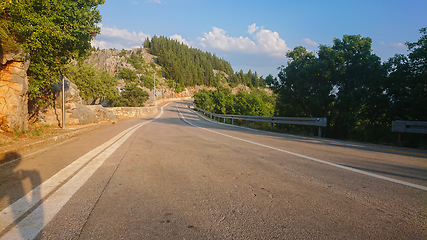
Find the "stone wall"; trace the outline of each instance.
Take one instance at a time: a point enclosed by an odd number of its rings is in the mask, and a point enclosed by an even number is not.
[[[116,115],[122,117],[129,117],[127,118],[140,117],[145,116],[145,115],[157,112],[157,106],[153,106],[149,107],[111,107],[105,108],[112,112]]]
[[[0,56],[1,60],[0,65],[0,121],[3,123],[0,130],[19,131],[28,130],[28,122],[27,118],[28,112],[28,99],[27,95],[28,87],[28,81],[27,72],[30,62],[29,55],[24,55],[22,50],[19,51],[6,53],[2,56]]]

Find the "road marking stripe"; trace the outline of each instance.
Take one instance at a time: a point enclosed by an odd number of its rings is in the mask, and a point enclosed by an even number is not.
[[[137,129],[150,122],[157,120],[163,113],[163,109],[167,104],[162,107],[159,115],[155,118],[145,122],[138,124],[123,131],[105,143],[84,155],[31,191],[25,196],[3,210],[0,214],[1,218],[0,223],[0,231],[6,228],[39,202],[64,181],[74,174],[75,175],[50,196],[38,207],[25,218],[4,235],[1,239],[18,239],[22,238],[29,239],[35,238],[42,228],[47,225],[72,196],[91,176],[115,150],[121,146]],[[29,204],[27,199],[31,199],[34,196],[41,196],[37,199],[33,200]],[[91,160],[93,160],[77,173],[75,172]]]
[[[256,145],[285,153],[299,157],[303,158],[335,167],[358,173],[387,181],[400,184],[418,189],[422,190],[427,191],[427,187],[420,185],[388,177],[361,170],[329,162],[311,157],[292,152],[262,144],[247,140],[236,137],[222,133],[218,132],[202,127],[196,125],[187,121],[178,108],[176,107],[182,119],[187,123],[192,126],[214,133],[221,135],[238,140]]]

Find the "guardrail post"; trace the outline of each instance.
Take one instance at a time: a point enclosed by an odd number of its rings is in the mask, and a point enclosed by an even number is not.
[[[320,125],[318,128],[318,137],[322,137],[322,128]]]
[[[273,123],[271,123],[271,131],[273,131]]]
[[[248,127],[248,120],[246,120],[246,127]]]
[[[402,140],[401,142],[402,137],[402,133],[400,132],[398,132],[398,145],[401,146],[402,146]]]
[[[234,118],[232,118],[232,125],[234,125]]]
[[[224,118],[224,125],[226,122],[226,118]]]

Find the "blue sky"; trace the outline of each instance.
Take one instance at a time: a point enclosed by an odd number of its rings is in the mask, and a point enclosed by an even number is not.
[[[321,0],[316,1],[306,0],[295,1],[275,0],[214,0],[106,0],[104,4],[98,7],[102,15],[101,32],[93,41],[91,45],[102,48],[130,49],[141,45],[144,39],[155,35],[173,38],[195,48],[213,53],[231,63],[235,72],[243,69],[245,73],[250,69],[265,77],[269,74],[277,76],[279,66],[285,65],[288,60],[285,56],[286,52],[297,46],[303,46],[312,51],[317,51],[319,44],[332,45],[334,38],[341,38],[346,34],[359,34],[363,37],[372,37],[372,50],[384,61],[398,53],[407,54],[406,42],[416,42],[420,37],[419,29],[427,26],[427,0],[406,0],[402,1],[368,0],[349,1]]]

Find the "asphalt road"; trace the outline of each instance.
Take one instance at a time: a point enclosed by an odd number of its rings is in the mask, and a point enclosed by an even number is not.
[[[0,166],[0,239],[236,239],[427,239],[427,152],[302,137],[259,131],[212,122],[201,117],[186,107],[185,102],[167,104],[156,114],[145,118],[131,119],[48,148],[15,161]]]

